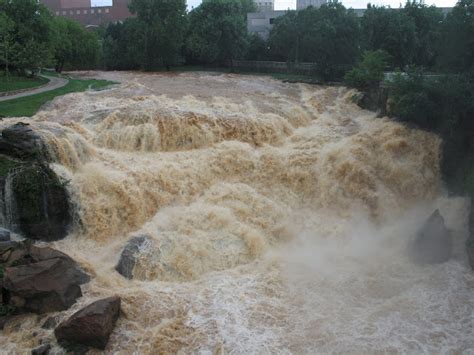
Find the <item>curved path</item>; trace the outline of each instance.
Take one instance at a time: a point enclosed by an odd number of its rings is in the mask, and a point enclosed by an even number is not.
[[[23,97],[34,95],[53,90],[60,88],[66,85],[69,81],[63,78],[41,75],[43,77],[48,79],[49,81],[47,84],[41,87],[20,93],[8,96],[0,97],[0,102],[11,100]]]

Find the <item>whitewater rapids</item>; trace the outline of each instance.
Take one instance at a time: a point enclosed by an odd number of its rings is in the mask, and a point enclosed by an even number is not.
[[[438,137],[362,110],[350,101],[354,91],[340,87],[324,87],[284,83],[265,77],[189,73],[177,75],[124,73],[82,73],[122,82],[106,91],[69,94],[54,100],[30,120],[32,127],[43,136],[55,161],[53,168],[67,183],[74,208],[74,228],[66,239],[50,244],[79,261],[94,279],[83,287],[84,297],[68,311],[60,313],[61,320],[97,298],[115,295],[122,297],[122,314],[105,353],[136,354],[213,353],[217,354],[284,353],[474,353],[473,321],[474,281],[463,246],[467,233],[469,206],[467,199],[447,197],[440,176],[441,141]],[[440,265],[423,266],[412,263],[407,256],[407,246],[425,219],[438,207],[454,235],[455,247],[453,259]],[[40,340],[55,343],[53,331],[40,328],[47,316],[23,316],[0,333],[1,352],[22,353],[38,346]],[[151,241],[142,249],[132,280],[125,279],[114,270],[124,245],[131,237],[148,234]],[[1,127],[29,119],[2,120]]]

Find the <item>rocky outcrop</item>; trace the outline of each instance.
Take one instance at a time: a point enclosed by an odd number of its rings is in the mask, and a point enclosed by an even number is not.
[[[453,243],[451,234],[445,225],[444,219],[437,209],[429,218],[418,232],[412,248],[412,258],[419,263],[427,263],[429,264],[446,262],[451,258]]]
[[[10,256],[7,261],[8,267],[4,270],[3,288],[3,304],[23,311],[32,312],[40,314],[68,309],[82,294],[79,286],[89,281],[89,277],[79,266],[75,261],[65,254],[50,248],[39,248],[35,246],[28,246],[19,243],[10,247]]]
[[[32,129],[28,123],[20,122],[4,129],[1,134],[0,139],[0,153],[5,155],[23,160],[33,160],[48,161],[49,159],[45,145],[40,136]]]
[[[120,274],[129,279],[133,279],[133,271],[135,267],[141,248],[145,245],[150,242],[150,238],[146,235],[143,235],[131,238],[122,251],[119,261],[115,268]]]
[[[31,239],[49,241],[59,240],[66,236],[72,220],[67,190],[57,175],[50,169],[48,164],[50,160],[45,143],[42,139],[28,124],[19,123],[6,128],[1,132],[0,141],[0,223],[13,231]]]
[[[49,167],[45,165],[33,164],[19,168],[9,176],[11,192],[10,210],[13,217],[12,224],[21,234],[28,238],[36,240],[52,241],[62,239],[67,235],[71,222],[71,216],[67,193],[65,188],[56,175]]]
[[[92,347],[104,350],[105,349],[120,313],[120,305],[121,301],[119,297],[113,297],[103,299],[95,302],[80,310],[58,326],[54,332],[59,344],[68,349],[73,349],[78,346]]]

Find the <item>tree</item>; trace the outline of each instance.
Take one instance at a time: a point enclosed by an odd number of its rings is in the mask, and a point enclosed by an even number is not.
[[[53,22],[54,30],[54,58],[56,71],[61,72],[65,66],[71,69],[81,69],[94,68],[97,64],[99,52],[99,39],[96,33],[88,31],[78,22],[68,19],[60,17],[56,17]]]
[[[11,49],[12,53],[12,58],[11,65],[19,70],[23,72],[27,69],[33,70],[49,63],[53,52],[52,45],[52,17],[47,9],[35,0],[17,0],[13,1],[7,0],[0,0],[0,12],[10,19],[14,24],[10,32],[14,44]]]
[[[247,49],[249,41],[249,37],[247,33],[246,16],[247,11],[254,9],[253,5],[247,0],[209,0],[204,2],[190,13],[189,33],[186,43],[186,47],[188,55],[191,59],[204,63],[232,64],[232,60],[236,58],[243,57]]]
[[[345,8],[341,3],[334,1],[318,8],[310,7],[300,11],[289,11],[283,16],[277,19],[268,39],[271,52],[277,60],[285,60],[291,62],[316,62],[317,73],[321,79],[328,80],[340,79],[348,69],[352,67],[359,54],[359,36],[360,32],[357,18],[354,12]]]
[[[402,11],[413,21],[415,28],[415,33],[414,54],[412,63],[419,66],[430,67],[434,66],[436,60],[438,43],[441,35],[441,26],[443,19],[443,15],[439,9],[434,6],[428,6],[423,3],[412,0],[413,1],[408,1]]]
[[[131,13],[136,15],[138,20],[143,22],[145,31],[144,36],[144,45],[145,57],[144,69],[151,70],[163,66],[169,67],[177,63],[180,55],[187,27],[186,4],[186,0],[132,0],[129,6]]]
[[[377,7],[369,4],[365,13],[361,20],[364,49],[373,51],[381,49],[387,52],[391,56],[393,64],[397,67],[403,68],[407,65],[412,63],[416,55],[416,25],[414,19],[408,16],[405,12],[385,7]]]
[[[375,51],[368,51],[364,52],[362,59],[356,66],[345,75],[344,79],[349,86],[355,87],[360,89],[369,90],[375,87],[377,87],[384,77],[384,73],[389,61],[389,56],[384,50],[379,50]]]
[[[461,0],[446,17],[442,27],[442,38],[440,44],[440,50],[439,66],[444,70],[457,73],[467,71],[474,69],[474,0]]]
[[[9,64],[12,57],[12,51],[14,43],[13,40],[14,22],[4,13],[0,13],[0,60],[4,63],[5,67],[5,74],[8,78],[9,74]]]

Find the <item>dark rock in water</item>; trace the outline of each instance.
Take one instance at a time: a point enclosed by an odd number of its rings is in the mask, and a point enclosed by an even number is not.
[[[46,165],[33,164],[19,168],[9,175],[9,179],[11,179],[12,201],[5,201],[11,204],[10,209],[15,220],[11,222],[16,229],[27,238],[37,240],[52,241],[63,239],[67,234],[71,221],[71,216],[67,193],[65,188],[55,173]]]
[[[13,231],[21,234],[29,239],[51,241],[62,239],[66,236],[72,220],[67,191],[58,176],[49,168],[48,164],[51,160],[46,144],[38,133],[33,130],[28,124],[18,123],[2,130],[0,138],[0,210],[6,218],[5,225]]]
[[[470,230],[469,231],[469,236],[466,243],[466,248],[469,262],[472,269],[474,270],[474,199],[471,199],[471,206],[469,226]]]
[[[79,266],[75,261],[68,256],[58,251],[48,248],[39,248],[32,245],[22,259],[17,259],[15,263],[17,266],[5,268],[4,278],[4,287],[7,304],[22,310],[37,313],[44,313],[68,309],[78,298],[82,296],[80,285],[89,281],[89,277]]]
[[[46,355],[50,354],[51,346],[50,344],[44,344],[32,350],[32,355]]]
[[[43,141],[39,135],[32,129],[29,124],[20,122],[4,129],[1,134],[0,141],[0,153],[23,160],[41,160],[45,161],[49,160],[48,154]]]
[[[444,219],[437,209],[429,218],[418,232],[413,245],[412,257],[416,262],[433,264],[434,263],[441,263],[449,260],[452,254],[453,244],[452,237],[450,232],[445,225]]]
[[[140,249],[146,243],[150,241],[149,237],[145,235],[141,235],[143,236],[138,236],[131,239],[129,241],[126,245],[123,250],[119,261],[115,268],[120,274],[129,279],[133,279],[133,271],[136,264]]]
[[[120,313],[120,305],[121,301],[119,297],[114,296],[94,302],[71,316],[70,318],[59,325],[54,332],[59,344],[68,349],[74,349],[75,346],[79,345],[96,348],[104,350],[108,342],[110,336],[114,328]]]
[[[0,242],[6,242],[11,240],[11,234],[9,230],[5,229],[0,227]]]

